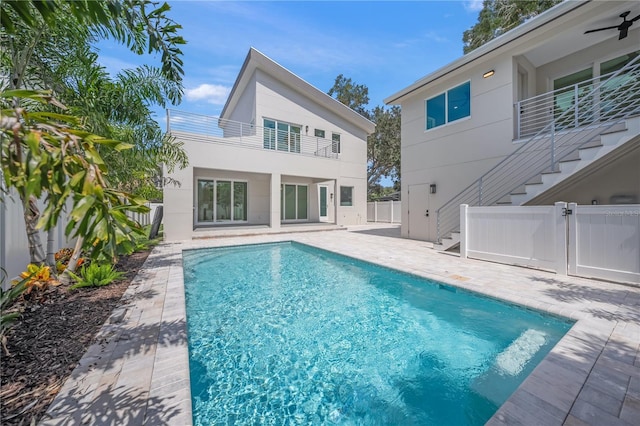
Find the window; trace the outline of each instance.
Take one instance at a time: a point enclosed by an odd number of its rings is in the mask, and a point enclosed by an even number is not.
[[[207,223],[237,221],[247,221],[247,182],[240,182],[224,180],[198,179],[197,186],[197,223]]]
[[[332,153],[340,153],[341,151],[341,147],[340,134],[332,133]]]
[[[554,94],[554,117],[556,120],[556,129],[560,129],[568,127],[575,127],[579,125],[584,124],[592,119],[592,114],[582,115],[579,123],[577,116],[573,113],[564,113],[569,110],[574,111],[576,100],[585,107],[586,112],[591,108],[587,105],[592,101],[586,98],[591,92],[593,87],[591,83],[587,84],[582,82],[590,80],[593,75],[592,68],[588,68],[554,80],[553,84]]]
[[[315,129],[314,132],[315,137],[324,138],[325,138],[325,131],[320,129]]]
[[[609,120],[620,117],[637,103],[637,96],[630,97],[620,102],[613,102],[607,101],[618,94],[621,94],[630,91],[637,80],[629,71],[621,73],[614,77],[609,74],[618,71],[638,56],[640,51],[635,51],[602,63],[600,65],[600,74],[602,77],[603,84],[600,90],[600,97],[601,101],[600,110],[600,116],[602,119]]]
[[[470,116],[470,82],[466,82],[436,96],[426,100],[425,104],[426,114],[426,130],[431,129]]]
[[[340,189],[340,206],[352,206],[353,204],[353,187],[341,186]]]
[[[267,149],[300,153],[301,149],[301,126],[268,119],[264,119],[263,122],[264,126],[263,137],[263,147]]]

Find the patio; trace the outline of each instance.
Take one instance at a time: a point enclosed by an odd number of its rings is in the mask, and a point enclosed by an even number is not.
[[[577,320],[576,324],[492,418],[488,424],[603,425],[632,425],[640,416],[640,288],[599,281],[562,276],[535,270],[460,258],[455,255],[436,252],[429,243],[399,238],[399,226],[384,224],[348,227],[348,232],[326,232],[267,234],[198,240],[160,245],[153,252],[123,298],[121,307],[114,312],[49,409],[42,425],[82,424],[175,425],[191,425],[191,409],[181,253],[183,249],[293,240],[440,281],[493,297]]]

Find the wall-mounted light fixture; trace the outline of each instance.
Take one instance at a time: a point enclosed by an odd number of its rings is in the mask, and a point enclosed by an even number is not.
[[[330,199],[332,203],[333,201],[334,194],[332,193],[330,193]]]
[[[435,194],[436,192],[436,184],[430,184],[430,192],[431,194]]]
[[[309,128],[309,127],[307,124],[305,127],[305,133],[308,134]]]
[[[483,78],[488,78],[494,75],[495,73],[495,71],[494,70],[490,70],[488,71],[483,74]]]

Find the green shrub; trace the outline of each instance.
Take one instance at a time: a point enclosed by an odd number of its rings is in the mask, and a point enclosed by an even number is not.
[[[90,287],[95,286],[95,287],[108,285],[117,279],[124,275],[124,273],[115,270],[112,264],[98,264],[98,262],[92,262],[91,264],[83,266],[80,270],[78,274],[69,273],[76,283],[69,288],[74,289],[85,287]]]
[[[5,273],[2,269],[2,277],[0,280],[0,341],[6,355],[10,355],[6,345],[7,339],[5,335],[8,330],[20,316],[22,312],[18,309],[10,309],[15,301],[24,293],[27,288],[26,285],[29,279],[27,278],[13,284],[13,286],[5,291],[2,287],[5,281]]]

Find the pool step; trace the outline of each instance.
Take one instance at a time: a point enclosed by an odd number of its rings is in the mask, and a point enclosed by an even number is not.
[[[522,381],[518,377],[522,372],[526,366],[546,343],[546,334],[542,331],[531,329],[527,329],[502,352],[496,358],[495,362],[489,370],[475,380],[471,386],[476,392],[494,403],[500,405],[507,399],[514,388],[509,383]]]

